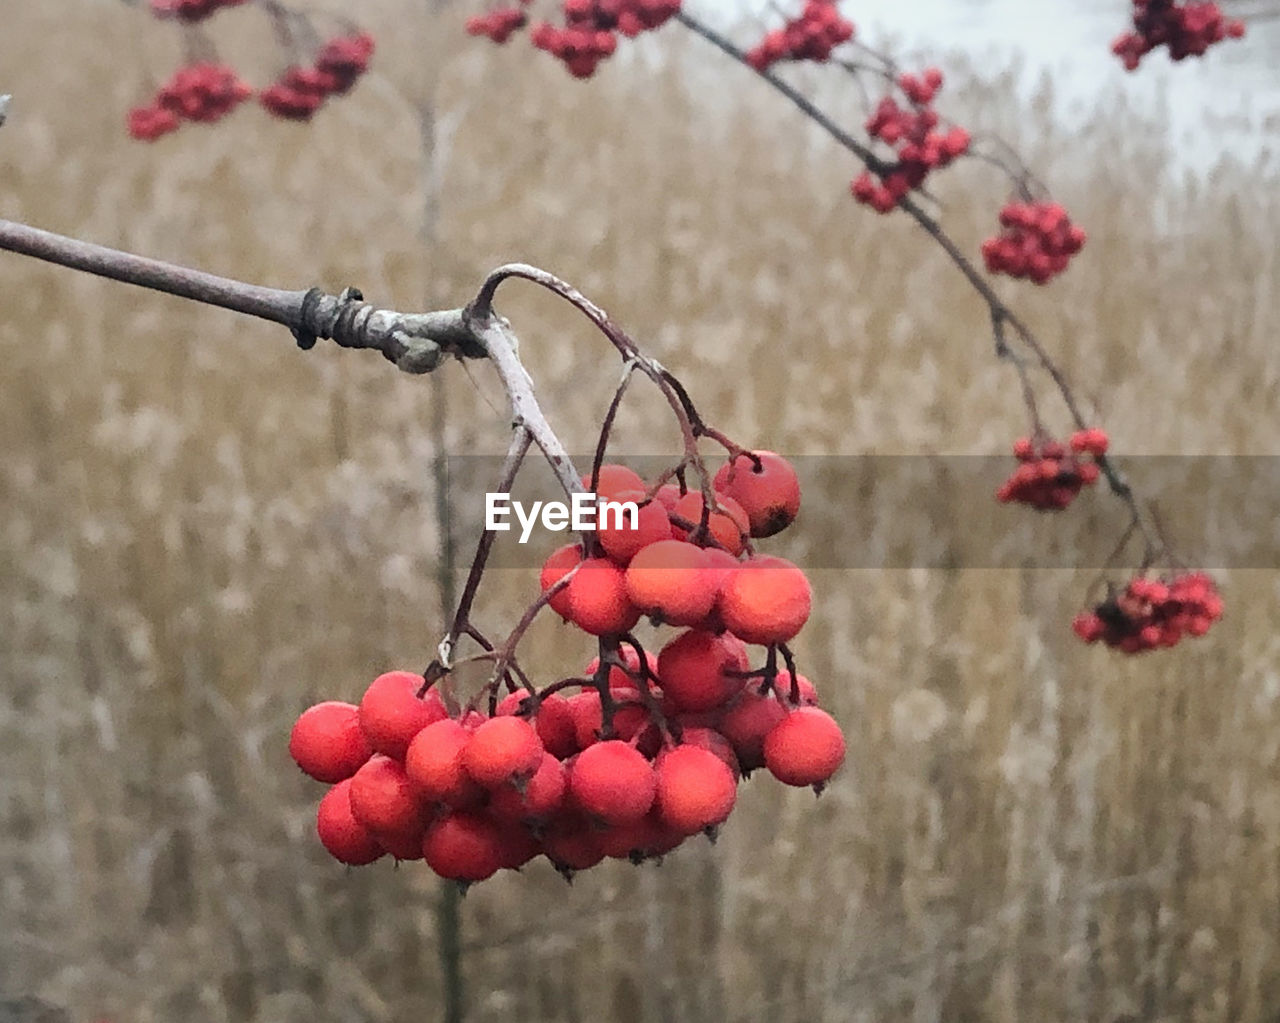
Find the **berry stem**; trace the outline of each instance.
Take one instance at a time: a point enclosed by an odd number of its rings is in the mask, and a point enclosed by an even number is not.
[[[450,629],[441,643],[440,648],[447,668],[452,666],[451,653],[457,641],[470,624],[470,617],[481,579],[496,536],[496,531],[485,529],[480,538],[469,571]],[[513,434],[497,486],[497,493],[508,493],[532,442],[532,435],[528,429],[521,425]]]
[[[610,434],[622,401],[639,362],[634,358],[629,358],[624,365],[623,372],[601,426],[592,464],[589,489],[594,493],[598,485],[600,471],[605,455]]]

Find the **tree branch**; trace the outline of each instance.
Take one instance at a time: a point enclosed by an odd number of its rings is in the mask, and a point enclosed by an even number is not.
[[[465,322],[462,309],[413,314],[378,309],[366,303],[355,288],[334,296],[315,288],[305,291],[288,291],[251,284],[59,235],[15,222],[0,220],[0,248],[74,269],[282,324],[291,330],[301,347],[310,348],[317,338],[332,339],[341,347],[376,349],[405,372],[422,373],[435,369],[448,356],[479,358],[487,354]]]
[[[1039,416],[1025,382],[1025,368],[1006,341],[1003,328],[1006,324],[1032,354],[1035,360],[1051,379],[1078,430],[1089,426],[1064,374],[1029,327],[998,295],[979,270],[941,226],[909,193],[897,200],[897,206],[908,214],[943,250],[988,307],[996,336],[997,356],[1013,362],[1023,380],[1028,410],[1034,422],[1039,425]],[[869,147],[850,135],[812,103],[805,95],[770,70],[751,69],[744,51],[709,26],[681,10],[674,19],[731,58],[754,71],[874,172],[879,173],[887,166]],[[1111,457],[1097,456],[1096,461],[1112,493],[1128,510],[1132,523],[1141,533],[1148,551],[1159,549],[1159,544],[1142,512],[1138,499]]]

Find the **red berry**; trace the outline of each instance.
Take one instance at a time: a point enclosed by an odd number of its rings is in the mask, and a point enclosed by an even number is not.
[[[437,692],[430,689],[422,699],[417,694],[425,684],[424,676],[407,671],[392,671],[379,676],[370,684],[359,704],[359,724],[373,750],[402,760],[413,737],[429,724],[448,716]]]
[[[646,484],[640,475],[628,467],[618,464],[605,463],[601,465],[598,480],[593,492],[599,496],[614,500],[621,493],[636,491],[645,492]],[[582,485],[591,492],[591,472],[582,475]]]
[[[723,715],[718,712],[700,714],[681,714],[674,720],[679,726],[680,745],[697,747],[709,751],[722,761],[729,769],[736,781],[742,775],[739,761],[733,746],[729,740],[719,729]]]
[[[352,814],[371,833],[403,834],[412,832],[421,827],[421,813],[419,804],[404,768],[397,760],[377,754],[358,770],[351,780],[350,795]]]
[[[463,763],[463,753],[471,737],[471,732],[458,722],[451,719],[445,719],[428,726],[415,737],[406,754],[405,771],[418,797],[425,802],[440,802],[455,806],[464,806],[478,801],[481,791],[476,783],[466,772]]]
[[[540,574],[540,588],[544,593],[550,589],[583,560],[583,553],[580,545],[573,544],[562,547],[553,552],[545,561]],[[568,589],[567,585],[558,590],[550,599],[549,604],[552,609],[563,618],[569,618],[569,604]]]
[[[596,536],[605,552],[620,565],[626,565],[636,554],[655,542],[671,537],[671,526],[666,508],[657,500],[642,505],[645,496],[640,490],[620,492],[609,500],[622,503],[630,502],[637,505],[635,525],[632,529],[630,516],[608,507],[600,511]]]
[[[718,609],[726,627],[745,642],[763,644],[784,643],[793,638],[807,621],[811,608],[811,591],[807,578],[798,567],[781,558],[758,556],[742,563],[726,577],[721,587]]]
[[[804,786],[826,783],[842,763],[845,755],[845,740],[835,720],[825,712],[815,707],[801,707],[790,712],[765,738],[764,747],[765,765],[776,778],[788,785]]]
[[[630,742],[651,725],[649,710],[639,702],[640,698],[637,690],[621,688],[616,690],[611,690],[613,697],[621,706],[616,706],[612,721],[614,737]],[[578,748],[583,750],[599,741],[599,734],[603,728],[603,710],[599,694],[595,689],[586,689],[569,700],[574,716]],[[658,737],[654,735],[644,745],[656,751]]]
[[[708,516],[707,532],[716,544],[736,556],[744,549],[750,526],[746,511],[732,497],[724,496],[716,500],[719,509]],[[672,534],[675,539],[683,540],[692,538],[702,546],[711,546],[707,539],[698,539],[705,502],[702,493],[692,490],[678,500],[672,510],[671,517],[680,519],[690,524],[689,530],[673,523]]]
[[[317,834],[326,850],[338,861],[353,866],[365,865],[379,859],[384,853],[384,849],[363,825],[357,822],[352,813],[350,801],[351,779],[346,779],[333,786],[320,801],[317,812]]]
[[[638,691],[639,681],[640,658],[634,647],[627,642],[619,645],[620,656],[627,670],[615,665],[611,666],[608,675],[608,684],[612,691],[626,690],[634,695]],[[657,657],[646,650],[645,661],[649,676],[654,677],[657,673]],[[582,674],[589,679],[593,679],[599,666],[599,656],[590,661]]]
[[[501,833],[494,823],[484,817],[472,812],[457,811],[435,822],[426,830],[423,842],[424,860],[440,876],[447,879],[466,882],[477,882],[487,879],[503,867],[508,854]]]
[[[736,797],[736,781],[732,772],[722,759],[706,749],[690,745],[682,745],[660,755],[655,766],[657,783],[656,803],[661,820],[675,831],[690,835],[724,822],[732,811]]]
[[[660,651],[658,672],[665,697],[677,711],[706,711],[722,705],[744,686],[744,678],[740,676],[749,666],[746,650],[741,641],[732,635],[718,635],[701,629],[691,629],[674,638]]]
[[[539,738],[547,752],[561,760],[578,751],[573,714],[569,708],[567,699],[558,693],[552,693],[541,700],[532,720]],[[515,715],[523,701],[529,694],[527,690],[520,689],[504,698],[497,706],[497,714],[502,715]]]
[[[289,752],[300,768],[316,780],[332,784],[351,777],[373,753],[360,727],[357,706],[339,701],[326,701],[307,708],[294,724],[289,741]]]
[[[658,814],[655,807],[648,814],[633,823],[611,826],[598,834],[597,841],[606,856],[619,859],[640,860],[664,855],[678,846],[687,836],[668,826]]]
[[[790,672],[781,669],[776,675],[774,684],[776,697],[787,706],[807,705],[812,706],[817,706],[819,702],[816,689],[810,680],[803,675],[797,674],[793,682]],[[798,698],[793,700],[793,692]]]
[[[742,769],[749,772],[765,765],[763,749],[765,737],[788,714],[783,705],[771,696],[760,695],[756,686],[748,686],[725,714],[721,726],[721,731],[732,745]]]
[[[779,532],[795,520],[800,504],[800,486],[795,470],[787,460],[769,450],[755,453],[760,462],[759,469],[749,456],[742,455],[720,468],[713,479],[716,491],[736,500],[748,515],[750,536],[758,538],[769,537]]]
[[[474,731],[463,750],[462,763],[468,775],[484,788],[493,789],[518,777],[528,777],[537,769],[542,759],[543,747],[533,726],[526,719],[510,716],[499,716],[487,720]]]
[[[625,583],[628,596],[632,603],[644,613],[654,615],[664,623],[685,626],[698,624],[710,613],[715,603],[720,583],[719,574],[711,570],[708,551],[682,540],[666,539],[649,545],[635,555],[626,571]]]
[[[576,815],[554,818],[543,837],[543,851],[547,858],[561,871],[586,870],[599,864],[606,856],[600,842],[600,834],[587,818]]]
[[[638,820],[646,814],[653,802],[656,786],[653,768],[643,755],[623,740],[610,740],[594,744],[581,752],[573,762],[570,774],[570,790],[576,804],[589,814],[609,824],[619,825]]]
[[[543,752],[538,769],[526,780],[518,782],[507,782],[492,790],[488,811],[496,817],[514,820],[546,820],[559,810],[563,801],[566,785],[565,771],[562,763],[549,753]]]
[[[640,612],[628,599],[623,570],[607,558],[589,558],[583,562],[567,587],[568,603],[567,619],[592,636],[617,635],[630,631],[639,621]]]

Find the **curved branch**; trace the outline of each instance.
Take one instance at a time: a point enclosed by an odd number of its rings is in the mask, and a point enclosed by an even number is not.
[[[938,244],[988,306],[996,336],[996,355],[1013,361],[1021,374],[1024,370],[1003,338],[1003,326],[1007,324],[1031,352],[1042,369],[1048,374],[1065,404],[1069,414],[1077,429],[1085,429],[1088,425],[1065,376],[1033,332],[1000,298],[985,277],[935,219],[909,194],[897,200],[897,206],[911,216]],[[847,133],[797,89],[771,71],[751,68],[874,172],[879,173],[888,166],[870,148]],[[1131,487],[1111,458],[1103,456],[1095,459],[1112,492],[1125,506],[1133,522],[1141,532],[1149,550],[1158,546]],[[736,61],[750,68],[745,52],[716,30],[680,10],[675,17],[680,23]],[[1033,403],[1028,410],[1036,422],[1039,418]]]

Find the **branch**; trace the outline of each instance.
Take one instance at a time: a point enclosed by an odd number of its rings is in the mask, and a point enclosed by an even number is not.
[[[377,309],[365,302],[355,288],[334,296],[315,288],[304,291],[287,291],[251,284],[73,239],[18,223],[0,220],[0,248],[85,272],[268,320],[288,327],[304,350],[313,346],[317,338],[331,339],[341,347],[376,349],[405,372],[426,373],[438,367],[446,356],[480,358],[487,354],[465,322],[462,309],[414,314]]]
[[[1003,328],[1006,324],[1031,352],[1037,362],[1049,376],[1061,396],[1076,427],[1084,430],[1088,425],[1065,376],[1034,333],[999,297],[983,275],[935,219],[910,195],[905,195],[896,202],[937,243],[987,305],[995,331],[997,356],[1013,361],[1021,376],[1026,371],[1004,339]],[[681,10],[674,16],[680,23],[736,61],[759,75],[873,171],[878,173],[887,166],[871,149],[843,130],[794,87],[769,70],[758,71],[747,62],[745,52],[712,28]],[[1130,486],[1111,458],[1103,456],[1095,459],[1112,492],[1128,510],[1132,524],[1140,530],[1149,552],[1160,548]],[[1028,409],[1035,423],[1040,421],[1033,402],[1028,398]]]
[[[487,356],[493,363],[511,404],[513,429],[528,431],[543,454],[567,495],[586,491],[568,452],[547,421],[535,396],[532,379],[518,357],[518,341],[506,320],[486,308],[485,313],[478,313],[469,306],[462,316],[468,331],[479,343]]]

